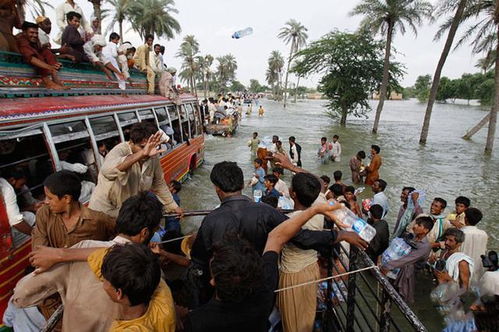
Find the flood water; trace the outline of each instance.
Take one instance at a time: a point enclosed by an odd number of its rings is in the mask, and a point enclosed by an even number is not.
[[[216,163],[224,160],[237,162],[244,172],[246,182],[253,175],[253,168],[247,143],[254,131],[258,132],[260,137],[278,135],[284,143],[284,149],[289,150],[287,138],[293,135],[302,147],[302,157],[303,167],[315,174],[332,176],[333,171],[343,170],[345,183],[351,183],[348,161],[361,149],[369,153],[371,144],[380,145],[383,162],[380,172],[381,176],[388,184],[385,191],[390,201],[390,211],[386,219],[392,231],[401,202],[399,197],[402,186],[410,186],[426,191],[425,213],[434,197],[442,197],[448,201],[447,213],[452,211],[455,197],[462,195],[470,198],[473,206],[480,208],[485,217],[478,226],[487,231],[489,238],[488,248],[498,250],[499,246],[499,209],[495,206],[499,196],[499,139],[496,138],[493,156],[483,156],[487,131],[485,127],[468,142],[460,137],[485,115],[488,110],[475,106],[444,104],[435,104],[427,146],[417,144],[426,106],[414,100],[406,101],[386,101],[377,136],[371,134],[374,111],[370,114],[370,119],[349,118],[345,129],[325,115],[324,101],[300,101],[284,109],[280,103],[267,100],[261,100],[266,112],[264,118],[258,118],[255,109],[250,117],[243,116],[242,122],[236,135],[229,138],[206,136],[205,163],[184,186],[180,194],[182,206],[187,209],[210,209],[215,207],[219,202],[209,178],[210,169]],[[339,135],[342,146],[342,157],[340,162],[323,165],[318,162],[316,155],[322,135],[331,138],[335,134]],[[414,309],[431,331],[441,330],[441,320],[429,301],[429,293],[418,296]],[[189,222],[185,231],[189,231],[201,222],[197,219]],[[366,188],[361,198],[372,197],[371,188]],[[289,185],[290,177],[289,171],[283,178]],[[421,286],[429,291],[432,287],[426,283]],[[374,109],[377,102],[371,102]],[[248,195],[250,190],[244,189]]]

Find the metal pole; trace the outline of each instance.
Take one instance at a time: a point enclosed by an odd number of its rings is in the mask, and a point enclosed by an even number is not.
[[[348,283],[348,288],[347,309],[347,313],[346,332],[354,332],[355,314],[355,304],[356,282],[356,274],[349,274]],[[349,271],[352,271],[356,270],[356,264],[358,253],[358,249],[353,246],[350,246],[349,259]]]
[[[46,326],[39,332],[51,332],[55,327],[61,318],[62,318],[64,306],[62,303],[51,316],[47,322]]]
[[[390,328],[390,321],[391,301],[389,295],[386,290],[385,291],[383,288],[381,298],[382,296],[381,303],[381,311],[379,319],[380,322],[379,329],[380,332],[389,332]]]

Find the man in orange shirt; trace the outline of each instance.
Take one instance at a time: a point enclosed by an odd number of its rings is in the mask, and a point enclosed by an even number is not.
[[[365,172],[366,170],[367,176],[365,182],[366,185],[372,185],[375,181],[379,179],[379,170],[382,164],[382,159],[380,155],[379,156],[380,151],[380,147],[377,145],[372,145],[371,148],[371,152],[372,158],[370,164],[366,167]]]

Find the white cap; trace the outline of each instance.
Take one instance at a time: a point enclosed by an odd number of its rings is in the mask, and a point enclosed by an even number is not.
[[[103,47],[105,47],[107,43],[104,37],[104,36],[97,34],[91,38],[92,43],[95,45],[99,45]]]

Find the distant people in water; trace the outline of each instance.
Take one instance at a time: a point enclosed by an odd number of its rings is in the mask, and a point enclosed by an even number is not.
[[[368,185],[372,185],[378,178],[379,180],[379,170],[382,164],[382,159],[380,155],[379,156],[380,151],[380,147],[377,145],[372,145],[371,148],[371,161],[369,165],[365,168],[366,175],[366,179],[365,184]]]
[[[263,117],[265,112],[265,110],[264,110],[262,105],[261,104],[258,110],[258,113],[259,117]]]
[[[356,155],[351,158],[349,164],[352,175],[352,182],[355,184],[359,184],[363,182],[363,177],[361,174],[365,173],[364,172],[365,166],[364,166],[362,161],[366,158],[366,155],[364,151],[359,151]]]
[[[341,145],[339,142],[339,137],[338,135],[334,135],[333,138],[333,142],[332,142],[330,151],[331,159],[334,162],[339,162],[341,159],[341,155],[342,151],[341,149]]]
[[[248,142],[248,147],[250,148],[253,158],[255,158],[257,153],[258,147],[258,146],[260,143],[260,141],[258,137],[258,133],[256,132],[254,132],[252,137]]]

